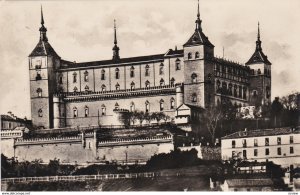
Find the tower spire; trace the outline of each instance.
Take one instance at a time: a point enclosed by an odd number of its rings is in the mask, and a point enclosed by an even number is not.
[[[261,50],[261,46],[260,33],[260,25],[258,21],[258,28],[257,37],[256,46],[256,50]]]
[[[41,7],[41,25],[42,25],[39,30],[40,32],[40,40],[42,41],[46,41],[47,43],[48,40],[46,34],[47,30],[45,26],[44,25],[44,20],[42,6]]]
[[[41,6],[41,24],[44,25],[44,20],[43,15],[42,4]]]
[[[198,4],[197,17],[196,22],[195,20],[196,26],[196,30],[202,30],[201,27],[202,20],[200,18],[200,13],[199,4],[199,0],[198,0]]]
[[[117,45],[117,41],[116,28],[116,21],[114,18],[114,46],[112,50],[113,50],[113,60],[117,60],[120,59],[119,52],[120,49],[119,48]]]

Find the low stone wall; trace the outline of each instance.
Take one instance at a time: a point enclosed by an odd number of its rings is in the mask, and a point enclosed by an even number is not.
[[[79,136],[60,138],[26,139],[28,140],[19,139],[14,142],[13,153],[9,153],[9,158],[14,154],[19,161],[32,161],[38,159],[42,159],[43,162],[47,163],[51,160],[55,159],[60,159],[60,162],[65,163],[74,163],[81,164],[95,162],[112,161],[121,163],[136,162],[146,162],[152,156],[155,154],[164,153],[168,153],[174,149],[172,136],[161,136],[139,139],[108,141],[101,141],[96,144],[94,134],[90,133],[83,136],[85,137]]]

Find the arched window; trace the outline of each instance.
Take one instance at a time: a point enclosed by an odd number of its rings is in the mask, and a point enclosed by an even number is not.
[[[258,95],[257,90],[253,90],[252,95],[254,97],[256,97]]]
[[[36,76],[36,80],[41,80],[42,79],[41,74],[41,69],[37,69],[36,71],[37,75]]]
[[[73,109],[73,116],[74,118],[78,117],[78,110],[75,106]]]
[[[120,90],[120,86],[118,82],[115,86],[116,88],[116,90]]]
[[[77,73],[75,71],[73,74],[73,83],[76,83],[77,81]]]
[[[38,97],[42,97],[42,90],[43,89],[39,88],[38,87],[37,92]]]
[[[175,62],[175,66],[176,66],[175,70],[181,70],[181,68],[180,59],[177,58]]]
[[[229,95],[232,95],[232,83],[229,83]]]
[[[196,59],[200,58],[200,56],[199,52],[197,52],[196,51],[195,56]]]
[[[218,79],[216,83],[217,84],[216,89],[217,93],[220,93],[220,87],[221,83]]]
[[[259,75],[261,74],[261,70],[259,68],[257,71],[258,76]]]
[[[160,86],[163,86],[165,83],[163,79],[161,79],[160,82]]]
[[[105,70],[103,68],[101,71],[101,80],[105,80]]]
[[[89,113],[89,109],[88,106],[85,106],[85,117],[88,117]]]
[[[130,71],[130,76],[132,79],[135,75],[134,72],[134,68],[135,67],[131,66]]]
[[[239,98],[242,98],[242,92],[243,94],[242,87],[242,86],[239,86]]]
[[[116,101],[115,106],[115,110],[119,110],[119,105]]]
[[[131,82],[131,90],[135,89],[135,83],[133,82]]]
[[[149,76],[150,74],[149,65],[146,65],[145,70],[145,76]]]
[[[130,107],[130,112],[134,112],[135,110],[135,106],[134,102],[131,102]]]
[[[79,89],[75,86],[73,90],[75,92],[79,91],[77,90]]]
[[[106,108],[104,104],[101,106],[101,114],[102,116],[106,115]]]
[[[226,94],[227,92],[227,83],[226,82],[222,82],[222,90],[223,94]]]
[[[170,81],[170,85],[173,86],[174,86],[175,82],[175,79],[172,77]]]
[[[161,99],[160,102],[160,111],[163,111],[164,109],[164,100]]]
[[[117,67],[115,70],[115,78],[118,79],[119,79],[120,75],[119,70]]]
[[[192,83],[196,83],[197,81],[197,74],[193,73],[191,76],[192,80]]]
[[[106,91],[106,86],[103,84],[101,87],[101,91],[103,92]]]
[[[165,64],[161,63],[159,69],[159,74],[162,75],[164,74],[164,65]]]
[[[234,97],[237,97],[237,85],[234,85]]]
[[[86,70],[84,73],[84,81],[87,82],[88,82],[88,72]]]
[[[150,112],[150,104],[148,100],[145,102],[145,110],[146,112]]]
[[[63,75],[61,73],[59,76],[59,84],[63,84]]]
[[[150,82],[147,80],[145,83],[145,87],[148,88],[150,87]]]
[[[188,53],[188,59],[192,59],[192,53]]]
[[[243,89],[243,99],[247,99],[247,88],[245,86]]]
[[[39,109],[38,111],[38,115],[39,117],[43,117],[43,113],[42,109]]]
[[[192,102],[197,102],[197,97],[196,93],[193,93],[192,96]]]
[[[266,98],[270,98],[271,94],[270,93],[270,87],[268,85],[266,88]]]
[[[173,98],[171,98],[170,103],[170,109],[174,109],[175,107],[175,99]]]
[[[88,92],[89,90],[89,88],[86,84],[85,88],[85,92]]]

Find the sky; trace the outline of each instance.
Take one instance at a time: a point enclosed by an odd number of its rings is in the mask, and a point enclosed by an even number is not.
[[[63,59],[78,62],[111,59],[113,43],[113,19],[117,20],[117,34],[121,57],[129,57],[165,53],[168,49],[177,47],[181,49],[183,45],[194,32],[197,9],[197,0],[120,0],[60,1],[56,0],[48,1],[23,1],[0,0],[0,66],[1,70],[0,79],[0,114],[6,114],[9,110],[19,117],[30,117],[29,77],[28,64],[28,56],[37,44],[39,39],[40,15],[40,7],[43,6],[45,25],[48,30],[47,34],[50,44]],[[200,0],[200,16],[202,20],[202,27],[205,34],[215,46],[215,56],[223,56],[223,46],[225,58],[245,64],[254,52],[257,33],[257,23],[260,22],[261,36],[263,50],[272,64],[272,99],[277,96],[283,96],[295,91],[300,91],[300,37],[300,0]]]

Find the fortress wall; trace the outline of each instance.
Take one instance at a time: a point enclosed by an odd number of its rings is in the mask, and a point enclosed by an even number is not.
[[[94,156],[92,150],[93,149],[85,149],[83,148],[81,143],[48,143],[50,144],[46,144],[32,145],[32,144],[16,146],[15,153],[15,154],[19,161],[32,161],[36,159],[41,159],[44,161],[43,162],[47,163],[55,158],[60,159],[60,163],[61,162],[69,163],[77,161],[79,163],[83,163],[87,161],[92,161],[94,160]]]
[[[97,153],[98,158],[99,156],[99,160],[114,161],[122,162],[122,161],[126,162],[126,153],[127,155],[127,161],[131,162],[136,161],[140,161],[144,162],[148,160],[155,154],[164,153],[168,153],[172,150],[174,150],[174,146],[171,142],[169,143],[162,143],[158,144],[154,143],[152,144],[130,145],[124,146],[102,147],[98,148]]]
[[[46,163],[55,158],[60,160],[60,162],[67,163],[82,163],[100,161],[110,161],[126,162],[126,154],[127,156],[127,161],[130,162],[136,162],[134,161],[144,162],[148,160],[152,156],[155,154],[164,153],[168,153],[172,150],[175,150],[171,139],[166,139],[159,141],[161,140],[150,141],[152,140],[147,140],[143,143],[134,142],[128,143],[119,142],[114,145],[110,142],[106,144],[101,142],[101,146],[95,150],[95,143],[92,138],[86,138],[85,141],[85,148],[81,141],[70,142],[70,140],[66,140],[66,142],[58,142],[55,140],[49,140],[46,144],[46,142],[33,141],[27,142],[18,142],[15,146],[15,155],[19,161],[32,161],[36,159],[42,159]]]

